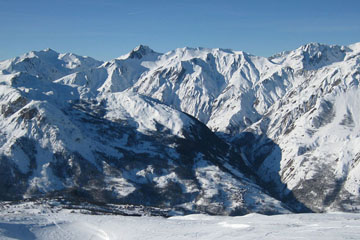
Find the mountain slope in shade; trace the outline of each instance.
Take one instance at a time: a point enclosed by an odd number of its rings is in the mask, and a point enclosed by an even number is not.
[[[348,47],[342,61],[333,61],[315,70],[316,63],[311,70],[298,73],[299,83],[281,99],[274,104],[260,121],[254,124],[246,130],[260,135],[265,134],[279,145],[281,152],[280,169],[274,168],[272,163],[277,153],[266,147],[266,142],[260,139],[253,149],[249,151],[253,161],[261,161],[257,168],[258,174],[271,182],[276,182],[276,186],[286,185],[298,199],[316,211],[324,211],[334,209],[352,211],[356,211],[359,205],[358,162],[359,157],[358,110],[360,92],[358,86],[360,78],[359,49],[356,44]],[[252,154],[262,149],[266,152],[267,156],[258,158]],[[274,181],[273,175],[278,173],[281,177]],[[321,52],[318,52],[316,56],[327,56]],[[279,187],[276,191],[286,195]],[[330,57],[324,57],[328,63]]]

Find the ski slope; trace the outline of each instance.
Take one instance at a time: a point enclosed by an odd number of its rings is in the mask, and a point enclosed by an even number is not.
[[[93,240],[102,239],[106,240],[115,239],[124,239],[128,240],[137,239],[155,239],[159,240],[194,239],[200,240],[223,239],[240,239],[245,240],[264,239],[315,239],[319,240],[344,239],[357,239],[360,234],[360,215],[347,213],[317,214],[291,214],[268,216],[257,214],[251,214],[239,217],[197,215],[177,216],[168,218],[144,216],[136,217],[109,215],[97,215],[83,214],[76,210],[62,210],[54,208],[49,208],[44,205],[36,205],[29,203],[15,205],[10,205],[3,207],[0,216],[0,239],[47,239],[57,240],[72,239]]]

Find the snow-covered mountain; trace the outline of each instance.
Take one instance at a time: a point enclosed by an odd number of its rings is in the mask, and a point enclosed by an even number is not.
[[[0,62],[0,98],[1,110],[0,133],[1,195],[3,199],[43,196],[65,196],[71,199],[84,199],[88,201],[144,205],[222,214],[240,214],[246,212],[285,212],[289,210],[329,211],[333,210],[356,211],[360,202],[358,159],[360,159],[357,108],[360,98],[358,87],[360,76],[360,43],[347,46],[333,46],[311,43],[294,50],[267,58],[225,49],[183,48],[161,54],[141,45],[128,54],[107,62],[101,62],[72,54],[59,54],[51,50],[28,53],[21,57]]]
[[[87,69],[96,67],[102,64],[102,62],[89,57],[84,57],[73,54],[72,53],[60,54],[51,49],[46,49],[42,51],[33,51],[16,58],[0,62],[0,69],[2,74],[12,74],[22,72],[48,80],[53,80],[75,72],[87,70]]]

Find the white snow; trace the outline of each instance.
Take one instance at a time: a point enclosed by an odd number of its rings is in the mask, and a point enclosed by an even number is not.
[[[5,240],[14,239],[32,239],[75,240],[79,239],[86,240],[97,240],[101,239],[110,240],[156,239],[161,240],[194,239],[198,240],[225,239],[229,240],[234,239],[250,240],[261,239],[294,240],[292,239],[322,240],[357,239],[360,234],[360,228],[359,224],[360,214],[339,213],[333,214],[295,214],[268,216],[257,214],[253,214],[237,217],[230,217],[199,215],[176,216],[168,218],[156,217],[132,217],[109,215],[94,215],[82,214],[77,210],[61,210],[57,207],[51,208],[44,205],[34,205],[26,202],[25,204],[2,206],[0,217],[0,238]]]
[[[121,119],[126,120],[133,119],[135,126],[139,131],[145,133],[149,131],[158,131],[158,125],[161,125],[179,137],[183,137],[182,132],[185,127],[190,125],[193,121],[193,120],[181,113],[163,104],[160,104],[152,99],[140,95],[130,91],[126,91],[118,93],[109,93],[103,96],[106,101],[108,111],[105,117],[111,120],[117,120]]]

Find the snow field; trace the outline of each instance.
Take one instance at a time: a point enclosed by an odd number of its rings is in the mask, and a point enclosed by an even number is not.
[[[68,210],[50,209],[42,205],[32,206],[23,203],[22,205],[12,205],[2,209],[0,216],[0,239],[50,239],[54,240],[73,239],[93,240],[100,239],[124,239],[128,240],[137,239],[167,239],[205,239],[242,239],[246,240],[259,239],[315,239],[319,240],[324,239],[329,240],[334,239],[357,239],[360,234],[360,214],[335,213],[329,214],[291,214],[268,216],[257,214],[253,214],[237,217],[198,215],[176,216],[168,218],[156,217],[132,217],[109,215],[94,215],[82,214],[75,210]]]

